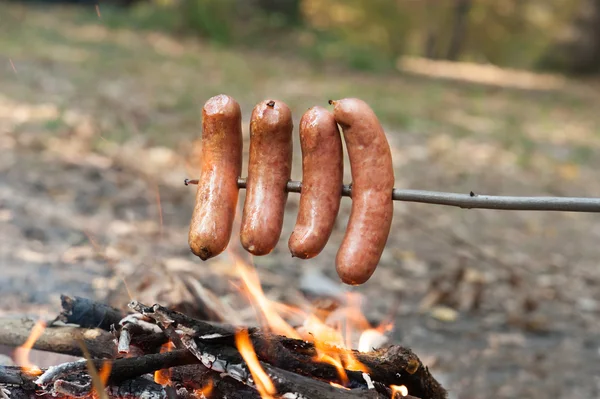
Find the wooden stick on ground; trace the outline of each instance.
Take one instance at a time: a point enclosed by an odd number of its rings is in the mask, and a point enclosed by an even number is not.
[[[92,357],[97,358],[114,358],[116,354],[116,345],[114,341],[114,337],[109,332],[96,328],[91,329],[85,328],[65,326],[59,327],[47,327],[33,345],[34,349],[76,356],[83,356],[81,350],[77,344],[78,339],[83,341],[88,349]],[[29,318],[0,318],[0,345],[4,345],[16,347],[23,345],[30,335],[36,321]]]

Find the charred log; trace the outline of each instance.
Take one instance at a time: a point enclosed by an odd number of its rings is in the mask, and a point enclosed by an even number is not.
[[[92,388],[91,382],[87,376],[83,375],[68,379],[60,379],[54,382],[50,389],[44,389],[35,384],[34,377],[22,373],[16,368],[11,372],[23,374],[19,378],[25,380],[23,384],[4,383],[0,383],[0,388],[4,389],[4,395],[10,399],[71,399],[75,398],[88,399],[92,399],[96,397]],[[135,398],[158,399],[167,399],[167,393],[165,388],[146,377],[138,377],[116,384],[108,385],[104,388],[108,398],[115,399],[130,399]],[[0,370],[0,381],[4,379],[4,374],[7,370]],[[186,399],[178,395],[176,399]]]
[[[189,350],[208,367],[226,371],[229,366],[243,363],[235,345],[235,333],[242,330],[221,325],[213,326],[208,322],[197,320],[159,305],[149,307],[133,301],[129,307],[151,318],[159,324],[182,332],[181,338],[185,346]],[[361,371],[344,369],[349,382],[343,381],[337,368],[330,364],[315,361],[318,355],[313,343],[262,332],[257,329],[247,329],[248,333],[259,360],[265,364],[301,375],[347,386],[351,388],[366,388],[368,385]],[[369,379],[385,386],[394,385],[405,385],[411,394],[424,398],[446,398],[446,392],[430,373],[428,369],[410,349],[399,346],[390,347],[366,353],[355,351],[348,351],[331,347],[331,354],[344,358],[350,355],[368,368]]]
[[[236,340],[240,333],[247,336],[260,366],[267,375],[277,393],[274,397],[289,398],[392,398],[391,385],[404,385],[412,396],[424,399],[446,399],[446,392],[412,351],[398,345],[366,353],[319,345],[319,352],[312,342],[289,338],[252,328],[243,328],[195,319],[158,305],[150,307],[133,301],[130,306],[136,313],[128,315],[117,322],[111,322],[112,334],[104,330],[59,326],[47,328],[34,347],[55,352],[82,355],[77,340],[91,333],[105,346],[110,346],[111,360],[102,359],[94,349],[91,361],[97,370],[111,369],[106,379],[106,394],[109,398],[196,399],[209,387],[214,398],[261,398],[252,372],[238,348]],[[33,377],[17,367],[0,367],[0,385],[11,389],[10,399],[31,398],[93,398],[93,389],[87,361],[82,360],[52,367]],[[8,341],[2,335],[11,336],[12,330],[0,327],[0,342],[15,346],[22,344],[28,336],[33,325],[32,321],[21,328],[22,339]],[[320,360],[319,355],[324,353],[343,360],[352,357],[360,363],[359,367],[346,360],[341,361],[342,370]],[[163,386],[152,381],[152,373],[159,370],[167,376],[168,385]],[[68,337],[70,345],[56,345],[45,333],[53,337]],[[128,354],[126,358],[114,359],[118,341],[120,353]],[[175,346],[175,350],[163,353],[168,347],[162,345],[170,341]],[[93,301],[80,301],[87,309],[96,307]],[[93,349],[99,344],[89,341],[89,335],[85,345]]]
[[[82,352],[77,342],[82,341],[88,349],[92,357],[97,358],[114,358],[116,354],[116,347],[113,336],[109,333],[103,330],[95,328],[91,329],[85,328],[61,326],[63,327],[49,327],[45,329],[42,334],[36,341],[33,347],[38,350],[47,351],[77,356],[82,356]],[[36,321],[28,318],[3,318],[0,322],[0,345],[5,345],[15,347],[23,345],[28,338]]]
[[[61,303],[63,310],[53,322],[60,321],[66,324],[75,324],[81,327],[88,328],[99,328],[108,331],[110,331],[112,325],[116,326],[125,315],[125,313],[107,305],[84,298],[73,296],[61,295]]]

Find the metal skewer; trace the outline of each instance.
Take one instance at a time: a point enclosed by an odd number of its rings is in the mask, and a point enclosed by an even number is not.
[[[471,192],[467,194],[417,190],[400,189],[394,188],[392,192],[392,200],[397,201],[414,202],[458,207],[465,209],[525,210],[536,211],[590,212],[595,213],[600,213],[600,198],[570,197],[551,197],[537,196],[533,197],[519,196],[500,196],[482,195]],[[302,188],[302,183],[298,181],[289,181],[286,188],[287,192],[300,193]],[[343,185],[342,196],[351,197],[351,185]],[[238,178],[238,186],[241,190],[246,188],[246,178]],[[198,184],[198,180],[185,179],[184,185]]]

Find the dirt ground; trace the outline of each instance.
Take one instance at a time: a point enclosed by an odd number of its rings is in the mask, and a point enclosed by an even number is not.
[[[371,104],[384,122],[392,148],[398,188],[514,195],[600,196],[600,124],[598,91],[586,83],[569,82],[559,89],[527,91],[435,81],[406,75],[374,76],[316,68],[297,60],[219,48],[188,39],[175,39],[160,34],[107,29],[81,10],[28,8],[0,3],[0,205],[0,314],[50,315],[58,309],[60,293],[93,297],[122,307],[132,297],[144,302],[176,303],[191,299],[189,287],[195,280],[219,293],[230,290],[231,259],[224,255],[203,263],[187,247],[187,232],[195,190],[182,184],[184,177],[194,177],[193,143],[199,136],[201,105],[213,94],[228,93],[242,104],[246,139],[249,115],[254,104],[266,97],[284,100],[293,108],[296,127],[304,109],[332,98],[359,96]],[[299,195],[290,193],[283,234],[273,254],[253,259],[268,294],[279,299],[291,296],[290,291],[358,292],[365,297],[364,311],[375,321],[393,313],[395,326],[391,342],[412,347],[454,398],[600,398],[600,216],[592,214],[467,210],[411,203],[396,203],[392,233],[377,271],[365,286],[342,287],[335,273],[334,261],[348,216],[350,201],[345,199],[336,229],[324,252],[310,262],[291,258],[286,245],[295,220]],[[293,178],[300,181],[300,152],[296,136]],[[234,235],[230,247],[241,247]]]

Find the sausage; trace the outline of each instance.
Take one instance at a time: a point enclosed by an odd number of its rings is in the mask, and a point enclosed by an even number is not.
[[[240,241],[245,250],[254,255],[259,256],[268,254],[274,249],[280,237],[283,225],[284,212],[288,194],[286,190],[286,186],[291,177],[293,144],[292,139],[293,123],[290,109],[285,103],[275,100],[264,100],[255,106],[251,115],[249,159],[246,191],[240,235]]]
[[[349,157],[352,179],[351,197],[352,201],[351,211],[346,232],[336,257],[336,271],[344,283],[352,285],[364,284],[375,271],[386,244],[393,216],[392,192],[395,180],[392,162],[391,151],[384,131],[372,109],[362,100],[354,98],[346,98],[338,101],[330,101],[334,106],[333,114],[337,123],[341,126]]]
[[[295,227],[289,239],[288,245],[293,257],[305,259],[313,258],[321,252],[330,238],[340,206],[343,183],[343,153],[341,139],[337,124],[332,113],[322,107],[316,106],[309,109],[302,117],[300,123],[300,139],[302,155],[302,187],[298,213]]]
[[[238,199],[238,190],[237,179],[241,174],[243,145],[240,106],[234,99],[226,95],[219,95],[209,99],[205,104],[202,110],[202,128],[201,167],[194,208],[189,231],[188,240],[191,251],[203,260],[216,256],[225,250],[231,237]]]

